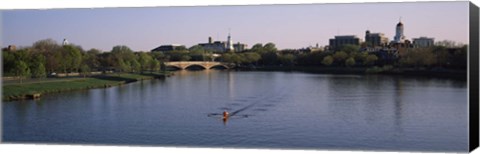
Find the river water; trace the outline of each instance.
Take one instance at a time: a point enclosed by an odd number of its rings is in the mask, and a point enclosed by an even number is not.
[[[247,72],[205,70],[203,71],[178,71],[175,76],[161,80],[150,80],[123,85],[123,86],[46,95],[39,100],[30,100],[11,102],[3,102],[3,142],[27,143],[99,144],[198,147],[227,147],[293,149],[331,149],[397,151],[437,151],[464,152],[468,150],[468,128],[467,82],[457,80],[369,75],[337,75],[311,74],[295,72]],[[224,121],[220,115],[225,109],[233,116]]]

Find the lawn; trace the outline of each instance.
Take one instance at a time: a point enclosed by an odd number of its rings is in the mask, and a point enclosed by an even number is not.
[[[7,101],[11,100],[24,99],[29,95],[34,94],[42,94],[59,92],[76,90],[107,87],[114,86],[137,81],[141,80],[152,79],[159,76],[161,74],[138,74],[124,73],[122,74],[114,74],[83,78],[68,80],[51,81],[30,83],[21,83],[15,84],[3,85],[3,91],[2,100]]]

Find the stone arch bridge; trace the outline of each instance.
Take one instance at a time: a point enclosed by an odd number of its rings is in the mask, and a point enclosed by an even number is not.
[[[199,66],[205,69],[210,69],[215,67],[219,67],[227,69],[232,68],[228,65],[230,64],[219,62],[201,61],[177,61],[173,62],[165,62],[166,67],[175,67],[179,69],[186,69],[193,66]]]

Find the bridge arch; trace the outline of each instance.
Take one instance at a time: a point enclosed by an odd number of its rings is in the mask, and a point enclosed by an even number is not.
[[[208,68],[211,69],[220,68],[225,69],[229,69],[229,67],[225,65],[221,64],[217,64],[219,65],[213,65]]]
[[[183,68],[179,66],[175,65],[166,65],[167,70],[173,70],[171,69],[176,70],[182,70]]]
[[[231,68],[227,64],[220,62],[199,61],[177,61],[175,62],[166,62],[165,65],[167,67],[172,67],[180,69],[187,69],[193,67],[199,67],[204,69],[208,69],[221,68],[227,69]]]
[[[182,69],[188,69],[192,68],[197,67],[204,69],[211,69],[209,68],[208,68],[202,65],[198,64],[191,64],[186,66]]]

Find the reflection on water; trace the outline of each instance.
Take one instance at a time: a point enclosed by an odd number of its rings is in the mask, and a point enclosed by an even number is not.
[[[79,143],[152,145],[177,146],[297,148],[334,149],[396,150],[431,151],[454,151],[463,152],[467,150],[467,117],[466,82],[442,79],[382,76],[372,75],[363,76],[355,75],[330,75],[283,72],[241,72],[206,70],[204,71],[180,71],[165,80],[157,80],[143,81],[115,87],[48,95],[36,100],[3,103],[3,140],[8,142]],[[223,118],[222,111],[230,112],[229,118]]]

